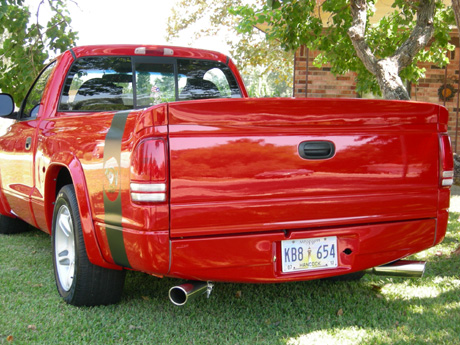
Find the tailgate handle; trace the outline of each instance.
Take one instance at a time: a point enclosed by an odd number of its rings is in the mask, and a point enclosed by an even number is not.
[[[335,146],[333,142],[327,141],[308,141],[302,142],[299,146],[299,154],[303,159],[317,160],[328,159],[333,157],[335,153]]]

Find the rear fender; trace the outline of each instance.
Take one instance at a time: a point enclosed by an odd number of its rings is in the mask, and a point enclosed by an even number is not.
[[[51,234],[54,206],[58,190],[61,186],[57,187],[57,179],[60,173],[64,170],[69,174],[74,187],[78,204],[81,223],[86,250],[90,262],[98,266],[111,269],[122,269],[117,265],[108,262],[104,259],[98,242],[96,236],[89,199],[86,186],[86,181],[80,161],[70,153],[64,153],[60,152],[58,159],[54,159],[48,168],[46,176],[45,203],[46,221]]]

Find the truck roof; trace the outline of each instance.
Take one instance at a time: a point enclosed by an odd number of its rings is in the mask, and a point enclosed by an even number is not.
[[[81,46],[73,48],[70,51],[78,58],[86,56],[121,56],[119,55],[131,56],[135,55],[142,56],[181,57],[179,58],[193,58],[220,61],[226,63],[229,58],[225,55],[221,53],[213,51],[186,47],[181,47],[161,45],[139,45],[127,44],[125,45],[99,45]]]

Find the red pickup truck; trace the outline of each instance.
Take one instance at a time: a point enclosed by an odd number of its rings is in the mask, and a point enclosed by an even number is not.
[[[448,111],[435,104],[394,101],[350,99],[250,99],[232,59],[216,52],[178,47],[113,45],[79,47],[68,50],[48,65],[36,79],[19,111],[15,112],[11,95],[0,94],[0,234],[19,232],[29,224],[51,235],[55,276],[58,290],[66,302],[75,305],[115,304],[121,297],[126,270],[137,270],[160,277],[175,277],[192,281],[170,290],[170,297],[177,304],[182,304],[193,294],[210,290],[213,282],[245,282],[266,283],[296,281],[333,277],[358,278],[366,271],[407,275],[411,269],[421,272],[424,264],[399,260],[437,244],[445,237],[453,172],[452,152],[447,131]]]

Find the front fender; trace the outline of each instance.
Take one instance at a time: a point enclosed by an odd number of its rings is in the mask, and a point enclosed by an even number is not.
[[[58,184],[61,180],[57,178],[63,174],[68,174],[74,187],[78,204],[81,223],[88,259],[95,265],[111,269],[123,269],[119,266],[108,262],[104,259],[96,236],[85,177],[82,166],[79,160],[70,153],[64,153],[60,152],[58,156],[53,159],[48,169],[46,177],[45,198],[45,209],[48,228],[52,231],[52,220],[54,208],[54,204],[58,190],[63,186]]]

